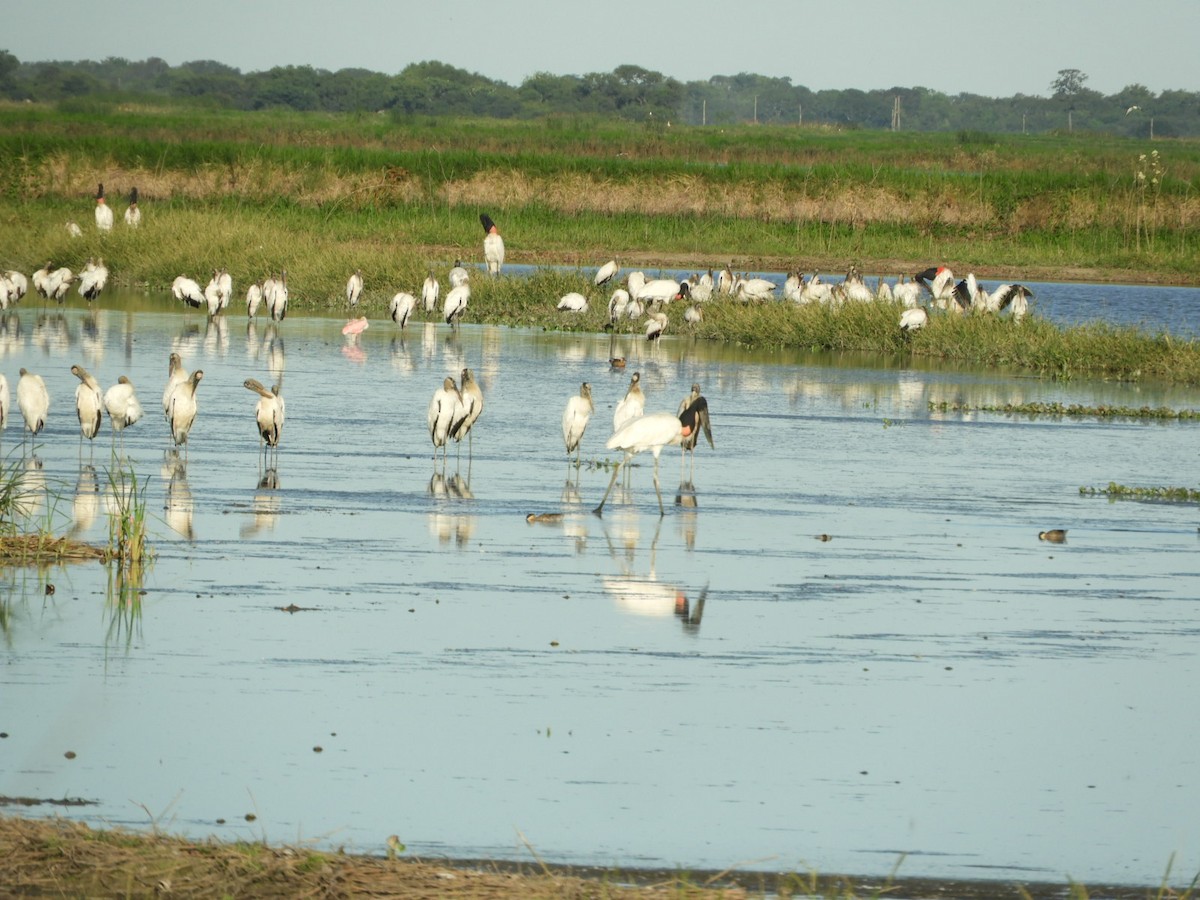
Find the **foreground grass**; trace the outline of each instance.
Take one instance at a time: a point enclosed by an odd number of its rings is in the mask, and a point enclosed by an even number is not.
[[[145,898],[167,896],[212,898],[373,897],[424,898],[592,898],[604,900],[669,897],[674,898],[818,897],[845,900],[887,897],[915,898],[952,896],[964,900],[1018,900],[1087,900],[1090,889],[1074,884],[947,881],[725,871],[701,875],[589,869],[583,871],[542,864],[468,863],[357,856],[298,848],[273,848],[259,843],[192,841],[160,835],[141,835],[119,830],[97,830],[69,821],[0,817],[0,882],[10,894],[22,896]],[[1168,888],[1166,880],[1158,887],[1107,886],[1093,889],[1098,895],[1117,900],[1194,900],[1195,882],[1181,889]],[[9,803],[21,798],[0,798]]]

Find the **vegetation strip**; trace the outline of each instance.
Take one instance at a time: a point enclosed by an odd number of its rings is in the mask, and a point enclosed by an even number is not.
[[[1082,486],[1079,490],[1082,495],[1105,495],[1112,499],[1151,500],[1169,502],[1200,502],[1200,490],[1183,487],[1152,486],[1148,487],[1133,487],[1110,482],[1107,487]]]
[[[1079,404],[1064,404],[1060,402],[1037,402],[975,405],[963,402],[941,401],[928,401],[929,411],[944,412],[991,412],[1012,415],[1070,417],[1119,418],[1177,420],[1183,421],[1200,419],[1200,411],[1189,409],[1176,410],[1166,407],[1086,406]]]

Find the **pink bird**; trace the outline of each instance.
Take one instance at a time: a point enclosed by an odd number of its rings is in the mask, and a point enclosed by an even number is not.
[[[355,319],[350,319],[342,329],[342,335],[352,336],[356,336],[360,334],[369,327],[369,322],[366,316]]]

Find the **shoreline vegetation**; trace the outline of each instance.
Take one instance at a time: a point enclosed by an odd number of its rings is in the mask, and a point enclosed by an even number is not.
[[[97,829],[69,820],[0,816],[0,883],[20,896],[225,897],[254,898],[326,897],[589,898],[616,900],[663,897],[708,899],[765,897],[912,898],[952,897],[958,900],[1060,900],[1086,900],[1091,895],[1117,900],[1194,900],[1197,883],[1169,887],[1168,876],[1157,886],[1086,886],[1070,881],[960,881],[884,876],[872,877],[744,870],[706,871],[614,869],[547,864],[531,850],[532,861],[424,860],[397,855],[371,856],[241,841],[189,840],[160,833],[143,834],[119,829]],[[7,805],[19,804],[22,798],[0,798]]]

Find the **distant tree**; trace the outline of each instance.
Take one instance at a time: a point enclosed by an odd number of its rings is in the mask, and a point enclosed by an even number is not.
[[[1077,68],[1059,70],[1057,76],[1050,85],[1053,97],[1060,99],[1073,97],[1081,92],[1089,76]]]
[[[15,75],[20,65],[19,59],[6,50],[0,50],[0,95],[10,96],[15,85]]]

